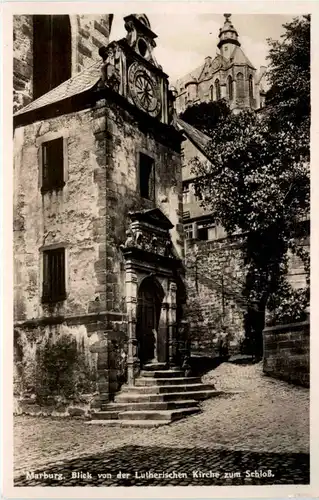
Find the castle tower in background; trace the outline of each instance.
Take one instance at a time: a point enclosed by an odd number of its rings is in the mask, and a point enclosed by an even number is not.
[[[207,56],[203,64],[185,76],[177,80],[176,85],[177,93],[176,108],[178,113],[183,112],[189,104],[226,99],[234,112],[244,109],[256,110],[264,106],[266,85],[265,78],[266,67],[262,66],[258,72],[243,51],[238,38],[238,33],[231,21],[231,14],[224,14],[225,19],[223,27],[219,30],[219,41],[217,45],[219,52],[215,58]]]

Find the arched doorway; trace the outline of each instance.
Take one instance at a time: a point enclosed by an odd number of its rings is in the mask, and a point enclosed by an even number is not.
[[[137,338],[138,354],[141,366],[149,362],[153,361],[156,356],[157,352],[158,343],[157,339],[159,330],[159,323],[164,292],[160,284],[153,277],[148,277],[143,280],[138,290],[137,305],[136,340]]]

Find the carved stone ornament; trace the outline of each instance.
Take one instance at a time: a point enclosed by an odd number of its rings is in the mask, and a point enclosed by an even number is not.
[[[102,74],[102,84],[107,86],[112,89],[118,92],[119,90],[121,78],[120,73],[120,49],[116,44],[112,44],[106,48],[102,47],[99,52],[104,61],[104,64],[101,70]]]
[[[157,254],[166,257],[174,258],[173,247],[169,231],[170,226],[170,222],[162,213],[158,213],[156,208],[155,210],[150,210],[143,213],[136,213],[131,215],[133,219],[128,230],[126,232],[126,239],[124,245],[121,245],[121,249],[135,248],[141,250]],[[137,219],[141,219],[136,221],[136,214],[137,214]]]

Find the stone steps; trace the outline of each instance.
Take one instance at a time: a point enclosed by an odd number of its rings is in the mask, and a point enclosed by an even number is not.
[[[189,400],[168,401],[164,401],[150,402],[151,401],[143,402],[133,402],[129,403],[123,402],[103,404],[101,406],[101,411],[109,411],[118,412],[123,411],[146,410],[170,410],[182,408],[186,408],[191,407],[197,404],[196,400],[189,399]]]
[[[186,383],[177,385],[171,384],[173,385],[164,385],[138,386],[136,385],[133,387],[128,386],[122,387],[121,394],[129,393],[132,394],[158,394],[183,392],[200,391],[214,389],[214,386],[205,385],[199,382],[195,383]]]
[[[166,385],[172,386],[176,385],[195,384],[201,384],[201,377],[173,377],[167,378],[159,377],[161,378],[147,377],[141,377],[136,380],[135,387],[145,387],[157,385],[160,386],[168,386]]]
[[[186,407],[178,409],[164,410],[140,410],[122,411],[101,411],[94,414],[94,419],[101,420],[145,420],[166,420],[174,421],[189,415],[201,411],[197,404],[196,400],[191,407]]]
[[[184,373],[182,370],[158,370],[154,371],[150,370],[141,370],[140,375],[141,377],[156,378],[166,378],[183,377]]]
[[[224,394],[223,391],[218,391],[212,388],[210,389],[203,390],[184,392],[179,392],[156,394],[151,394],[125,393],[121,393],[116,396],[115,401],[118,402],[134,403],[135,402],[157,402],[162,401],[166,402],[171,401],[175,401],[187,399],[193,399],[198,401],[207,399],[208,398]]]
[[[140,375],[135,381],[135,386],[122,386],[121,391],[116,396],[113,403],[102,403],[101,410],[93,414],[91,423],[114,426],[151,427],[167,424],[196,413],[200,412],[199,401],[222,394],[222,391],[216,391],[213,385],[203,384],[199,377],[185,377],[181,369],[168,369],[163,363],[152,363],[145,366]]]

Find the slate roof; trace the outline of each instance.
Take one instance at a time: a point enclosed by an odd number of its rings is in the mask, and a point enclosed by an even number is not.
[[[208,136],[194,127],[177,117],[176,121],[178,128],[183,131],[187,138],[198,148],[200,152],[206,156],[206,148],[211,140]]]
[[[205,63],[202,64],[202,65],[196,68],[192,71],[183,77],[179,78],[176,82],[176,87],[178,87],[178,88],[182,85],[190,81],[198,81],[199,78],[202,73],[203,69],[204,69]]]
[[[15,116],[21,115],[26,113],[49,105],[82,93],[94,87],[101,77],[101,68],[103,64],[103,61],[98,61],[74,76],[48,92],[15,113]]]
[[[245,65],[247,64],[249,66],[254,69],[256,69],[239,46],[236,46],[234,50],[231,55],[230,59],[232,64]]]

